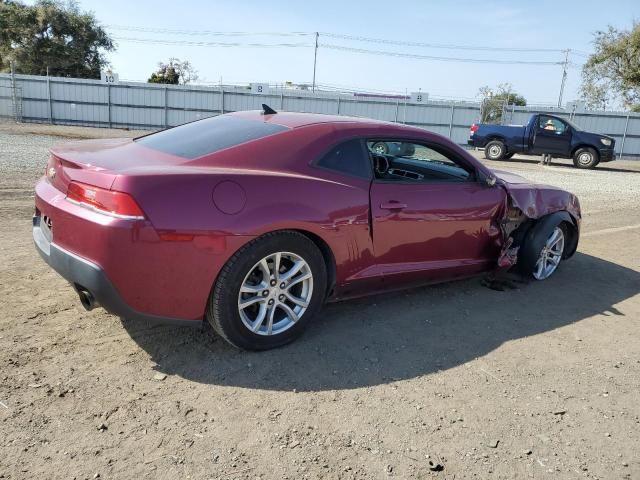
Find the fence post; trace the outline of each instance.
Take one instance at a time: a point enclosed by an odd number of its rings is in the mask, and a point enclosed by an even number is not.
[[[339,95],[337,98],[337,115],[340,115],[340,108],[341,100]]]
[[[281,87],[280,98],[280,111],[283,111],[284,109],[284,94],[283,89],[284,91],[284,86]]]
[[[628,128],[630,117],[630,113],[628,113],[626,117],[625,126],[619,154],[619,159],[622,159],[622,154],[623,156],[625,142],[628,130]]]
[[[11,93],[14,112],[14,121],[18,122],[18,116],[17,93],[16,89],[15,70],[15,66],[14,62],[10,62],[11,86]]]
[[[449,129],[449,139],[453,138],[452,137],[452,132],[454,116],[454,104],[452,101],[451,106],[450,122]]]
[[[111,94],[111,83],[108,83],[107,86],[108,114],[108,122],[109,128],[112,128],[112,115]]]
[[[165,86],[164,91],[164,125],[165,129],[168,128],[168,86]]]
[[[399,104],[399,100],[396,101],[395,117],[394,122],[398,122]]]
[[[220,88],[220,93],[221,97],[220,102],[220,114],[224,114],[224,89],[221,83]]]
[[[403,112],[403,124],[406,124],[407,103],[407,95],[405,91],[404,105]]]
[[[48,105],[49,123],[53,124],[52,108],[51,87],[49,73],[49,68],[47,65],[47,78],[46,76],[47,92]]]

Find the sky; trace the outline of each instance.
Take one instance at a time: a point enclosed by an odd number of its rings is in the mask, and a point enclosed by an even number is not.
[[[190,61],[198,72],[200,82],[246,83],[257,82],[277,84],[287,82],[312,83],[314,57],[314,34],[289,36],[257,35],[246,36],[194,35],[194,31],[223,32],[318,32],[397,41],[473,47],[526,48],[530,49],[577,50],[570,58],[564,101],[579,97],[580,66],[592,50],[593,33],[610,25],[620,29],[629,29],[635,19],[640,19],[640,0],[591,1],[565,0],[510,1],[502,0],[447,1],[443,0],[348,1],[224,0],[188,0],[166,2],[157,0],[78,0],[80,9],[92,11],[116,40],[117,50],[107,56],[121,80],[146,80],[159,62],[174,57]],[[549,65],[468,63],[375,55],[327,48],[322,44],[429,56],[527,61],[562,62],[563,52],[524,52],[430,48],[365,42],[329,37],[320,34],[316,78],[318,84],[374,91],[399,92],[423,91],[433,98],[474,100],[481,86],[507,82],[531,104],[553,104],[557,102],[562,75],[562,65]],[[309,44],[301,47],[202,46],[133,42],[131,38],[178,42],[206,42],[275,44],[282,43]],[[153,33],[135,29],[156,29]],[[135,28],[119,29],[115,26]]]

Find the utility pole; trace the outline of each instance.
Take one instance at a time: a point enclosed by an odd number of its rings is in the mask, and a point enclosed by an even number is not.
[[[559,95],[557,108],[561,108],[563,95],[564,90],[567,76],[567,70],[569,61],[569,57],[570,49],[565,49],[565,58],[563,64],[563,68],[562,77]]]
[[[316,72],[317,60],[318,46],[319,32],[315,32],[315,38],[314,57],[313,76],[312,91],[315,92],[316,86]]]

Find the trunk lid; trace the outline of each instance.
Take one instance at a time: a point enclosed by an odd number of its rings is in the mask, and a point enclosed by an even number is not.
[[[106,189],[110,189],[117,177],[132,169],[144,169],[148,171],[154,171],[169,167],[175,167],[188,162],[190,160],[156,151],[139,145],[131,139],[126,138],[108,139],[73,141],[55,146],[50,150],[51,156],[48,162],[45,174],[53,185],[63,192],[67,191],[68,184],[72,181],[84,183]]]

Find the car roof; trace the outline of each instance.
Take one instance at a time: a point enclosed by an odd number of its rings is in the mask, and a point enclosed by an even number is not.
[[[296,128],[311,125],[324,123],[345,124],[349,123],[351,124],[356,123],[363,126],[368,125],[374,126],[387,125],[398,125],[391,122],[355,117],[309,113],[287,112],[279,112],[275,114],[265,114],[260,110],[252,111],[241,111],[230,113],[229,115],[246,119],[266,122],[292,128]]]

